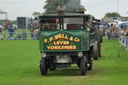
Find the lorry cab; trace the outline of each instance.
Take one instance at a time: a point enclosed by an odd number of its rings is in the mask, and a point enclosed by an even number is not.
[[[42,54],[40,64],[40,70],[42,75],[46,75],[48,73],[48,69],[51,70],[56,70],[56,68],[61,68],[70,67],[72,63],[73,64],[77,64],[80,69],[82,75],[85,75],[87,71],[92,69],[92,55],[93,46],[95,42],[95,31],[93,31],[93,27],[92,22],[93,17],[91,15],[79,14],[66,14],[62,15],[52,14],[46,14],[48,15],[43,15],[39,17],[40,21],[40,31],[39,35],[40,49],[40,53]]]
[[[89,30],[90,30],[89,27],[89,21],[88,23],[90,15],[77,14],[76,16],[75,14],[73,15],[69,14],[67,15],[60,16],[56,15],[45,15],[40,17],[40,48],[41,52],[65,52],[82,51],[89,50],[89,48],[87,44],[89,44],[88,40]],[[83,43],[85,42],[86,44]],[[63,42],[60,42],[61,41]]]

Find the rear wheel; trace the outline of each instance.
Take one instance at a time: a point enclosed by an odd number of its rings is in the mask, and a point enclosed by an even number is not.
[[[80,65],[81,75],[86,75],[87,69],[87,61],[86,56],[84,56],[81,58]]]
[[[47,60],[44,58],[42,58],[40,62],[40,70],[42,75],[47,75],[47,69],[48,71],[47,64]]]
[[[93,47],[93,56],[94,60],[98,60],[99,56],[99,51],[98,53],[99,48],[98,50],[98,46],[97,42],[96,42]]]
[[[93,54],[93,48],[91,46],[90,50],[87,55],[88,61],[88,70],[92,70],[93,64],[93,58],[92,60]]]

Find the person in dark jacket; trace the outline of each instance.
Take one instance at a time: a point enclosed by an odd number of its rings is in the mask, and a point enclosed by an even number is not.
[[[10,36],[13,37],[14,31],[14,29],[12,25],[10,25],[10,28],[9,26],[8,31]]]

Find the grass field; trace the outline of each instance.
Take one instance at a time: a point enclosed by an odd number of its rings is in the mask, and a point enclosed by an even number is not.
[[[128,54],[123,47],[119,48],[120,44],[120,43],[115,40],[104,40],[104,42],[102,45],[102,58],[99,60],[94,62],[94,68],[93,70],[88,72],[87,75],[88,76],[82,76],[81,77],[79,68],[74,66],[71,68],[63,69],[65,70],[50,71],[47,76],[42,76],[40,75],[40,71],[38,65],[41,57],[40,56],[38,45],[38,41],[26,40],[28,41],[9,41],[3,40],[5,41],[0,41],[0,85],[128,85]]]

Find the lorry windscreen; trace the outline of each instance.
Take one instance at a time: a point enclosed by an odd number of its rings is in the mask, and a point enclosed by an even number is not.
[[[64,30],[83,30],[83,18],[64,18]]]
[[[44,30],[59,30],[60,29],[60,25],[59,20],[58,18],[46,18],[48,19],[43,19],[41,22],[41,31]]]

